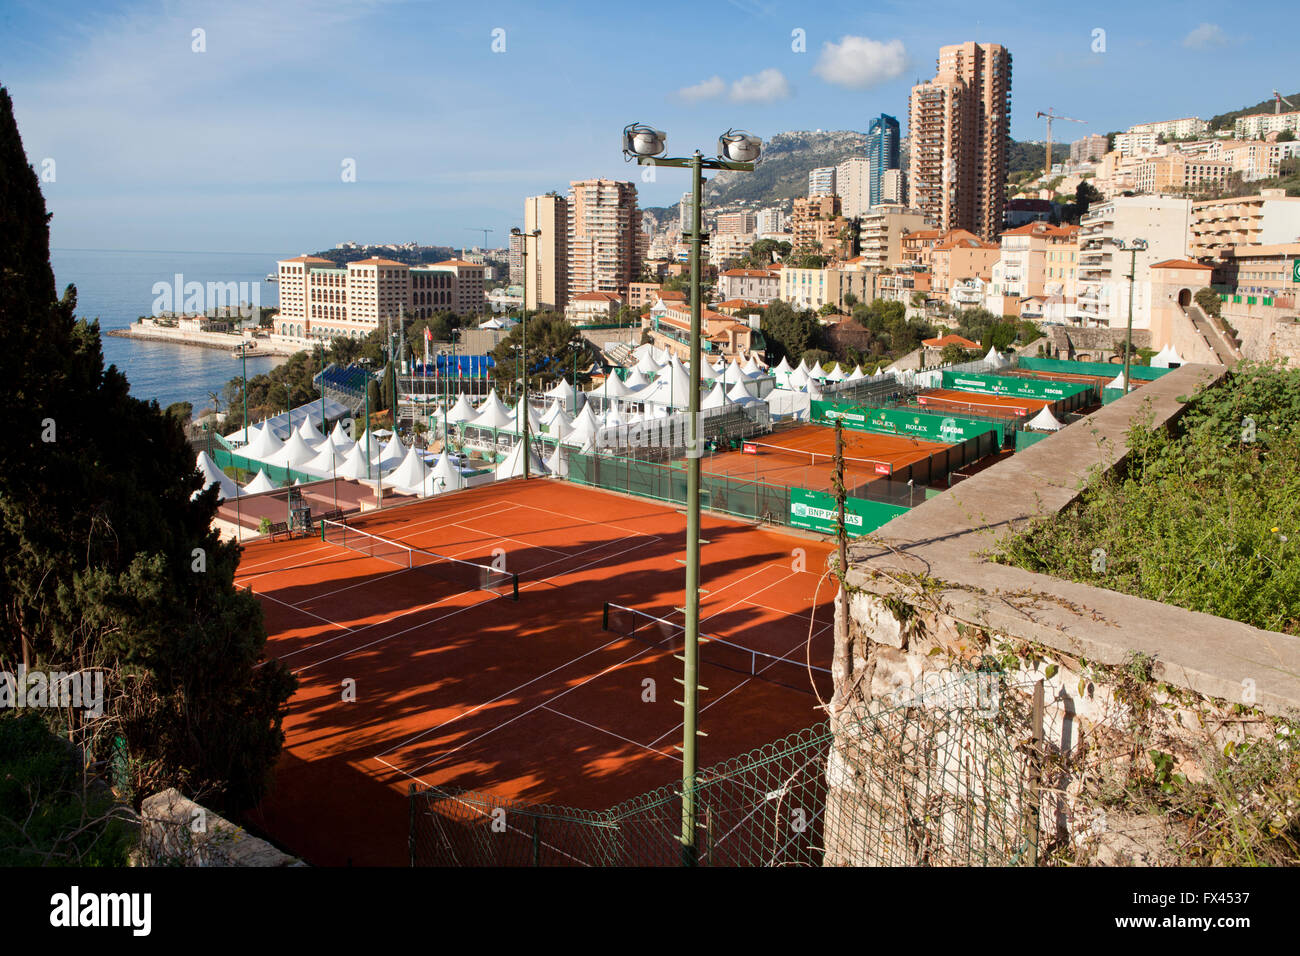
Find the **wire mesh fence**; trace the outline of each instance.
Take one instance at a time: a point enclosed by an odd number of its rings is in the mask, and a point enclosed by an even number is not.
[[[902,702],[890,701],[844,724],[837,735],[825,722],[699,772],[695,785],[697,863],[707,866],[1017,865],[1032,862],[1039,824],[1031,754],[1017,743],[1025,726],[1018,695],[1000,674],[955,674]],[[603,811],[528,804],[474,791],[442,787],[410,788],[410,849],[412,866],[671,866],[683,864],[680,783],[653,790]]]

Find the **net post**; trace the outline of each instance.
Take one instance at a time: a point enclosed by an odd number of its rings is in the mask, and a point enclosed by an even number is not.
[[[518,602],[519,598],[518,573],[514,571],[511,575],[512,583],[512,595],[511,599],[516,602]]]
[[[609,627],[609,610],[610,606],[609,602],[603,602],[602,625],[602,630],[608,633]]]

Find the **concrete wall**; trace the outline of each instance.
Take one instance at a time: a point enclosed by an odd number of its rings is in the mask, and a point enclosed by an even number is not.
[[[1235,329],[1242,343],[1241,350],[1246,358],[1256,361],[1268,361],[1287,357],[1293,365],[1300,363],[1300,308],[1283,309],[1260,305],[1235,304],[1230,301],[1222,304],[1223,318]]]

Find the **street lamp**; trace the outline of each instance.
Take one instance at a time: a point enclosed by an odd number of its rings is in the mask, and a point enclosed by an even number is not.
[[[522,237],[523,278],[523,298],[521,318],[521,332],[523,356],[523,401],[527,402],[527,359],[526,355],[527,341],[527,283],[528,267],[527,238],[537,239],[542,231],[536,228],[530,232],[522,232],[517,226],[511,229],[511,235]],[[530,455],[528,415],[526,406],[523,410],[522,438],[524,453],[524,477],[527,481],[530,476]]]
[[[719,137],[717,159],[705,159],[698,149],[689,158],[665,158],[667,133],[635,122],[623,130],[623,154],[628,161],[635,159],[639,165],[689,168],[692,175],[692,230],[688,238],[691,248],[691,301],[689,429],[687,460],[687,510],[685,608],[686,627],[683,660],[683,729],[682,826],[683,862],[693,866],[698,860],[695,798],[697,753],[699,609],[700,599],[700,427],[701,297],[700,293],[701,249],[706,240],[702,227],[702,170],[709,169],[752,171],[761,154],[761,141],[747,132],[730,129]]]
[[[1138,251],[1144,251],[1149,247],[1146,239],[1137,238],[1126,241],[1122,239],[1116,241],[1117,248],[1121,251],[1131,251],[1130,289],[1126,339],[1123,367],[1123,391],[1126,396],[1130,389],[1130,382],[1129,369],[1132,344],[1133,306],[1136,269],[1136,255]]]

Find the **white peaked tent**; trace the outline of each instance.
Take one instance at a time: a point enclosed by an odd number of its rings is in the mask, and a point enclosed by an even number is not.
[[[495,475],[498,480],[520,476],[524,475],[524,453],[525,443],[521,441],[516,443],[507,457],[497,466]],[[548,473],[547,468],[529,442],[528,456],[530,475],[543,476]]]
[[[690,379],[685,370],[677,361],[664,367],[650,391],[643,396],[638,396],[638,401],[653,402],[659,404],[685,408],[689,406]]]
[[[649,384],[649,380],[643,372],[638,368],[633,368],[624,382],[625,387],[631,390],[642,388]]]
[[[428,468],[425,464],[421,453],[413,447],[408,450],[398,467],[383,479],[383,484],[403,493],[421,495],[427,494],[426,481],[428,474]]]
[[[662,363],[655,361],[651,353],[648,351],[641,355],[634,368],[647,376],[657,372],[660,368]]]
[[[330,442],[326,441],[321,443],[316,455],[312,459],[300,466],[303,471],[327,477],[333,476],[346,458]]]
[[[273,434],[272,430],[264,426],[250,430],[250,440],[248,444],[237,448],[240,455],[257,460],[265,461],[280,451],[284,443]]]
[[[447,412],[446,419],[449,425],[455,425],[473,421],[479,413],[474,409],[465,393],[461,393],[453,407]]]
[[[592,440],[602,427],[589,406],[586,406],[575,418],[572,429],[562,440],[567,444],[585,446]]]
[[[523,422],[520,404],[525,408],[528,419],[528,427],[530,434],[536,435],[542,432],[542,421],[535,409],[521,399],[521,403],[509,410],[511,421],[508,430],[517,434],[521,433],[523,428]]]
[[[845,380],[846,376],[839,364],[837,362],[833,368],[832,372],[826,377],[826,380],[832,382],[840,382]]]
[[[853,372],[848,375],[846,380],[851,381],[856,381],[861,380],[867,377],[860,365],[855,365]]]
[[[243,495],[247,495],[276,490],[277,486],[266,474],[265,470],[261,470],[256,477],[245,486],[242,492]]]
[[[344,430],[342,424],[342,418],[336,424],[329,437],[331,444],[343,454],[346,454],[351,448],[354,443]]]
[[[1122,371],[1111,381],[1104,386],[1104,388],[1124,390],[1124,379]]]
[[[324,434],[316,427],[310,414],[304,416],[302,424],[298,427],[297,431],[308,444],[314,447],[326,439]]]
[[[545,393],[546,397],[554,399],[563,403],[566,408],[572,406],[576,401],[576,390],[575,386],[569,384],[562,375],[558,382],[549,390]]]
[[[813,364],[808,363],[806,359],[801,358],[798,368],[804,371],[805,375],[809,375],[813,372],[814,368]]]
[[[300,432],[294,432],[276,453],[265,459],[267,463],[283,467],[294,468],[304,465],[315,457],[317,452],[303,437]]]
[[[568,416],[561,414],[555,418],[547,427],[546,435],[557,442],[564,441],[574,430],[574,426]]]
[[[458,490],[465,486],[465,480],[458,465],[453,463],[449,455],[444,451],[436,460],[429,472],[427,485],[430,493],[435,494]]]
[[[336,476],[340,478],[356,480],[362,480],[379,477],[379,469],[372,465],[368,471],[364,445],[359,442],[345,455],[342,463],[335,472]]]
[[[551,403],[541,417],[541,422],[544,428],[548,428],[556,420],[562,418],[572,422],[564,407],[559,401]]]
[[[557,444],[555,448],[545,463],[552,477],[567,477],[568,473],[567,461],[560,446]]]
[[[383,449],[383,443],[375,434],[373,430],[362,434],[356,443],[362,455],[367,454],[367,447],[371,461],[376,461],[381,457]]]
[[[701,409],[709,409],[720,408],[732,403],[728,396],[725,386],[721,381],[718,381],[710,392],[703,400],[700,406]],[[738,385],[734,387],[743,388],[743,385]]]
[[[723,379],[726,384],[730,386],[740,382],[746,381],[750,378],[734,359],[727,367]]]
[[[727,392],[727,397],[735,402],[741,402],[755,397],[744,380],[735,382]]]
[[[628,386],[611,371],[603,383],[588,390],[591,395],[612,400],[626,398],[630,393]]]
[[[196,497],[214,483],[218,485],[218,494],[219,500],[231,499],[239,495],[239,489],[235,482],[226,476],[206,452],[199,452],[196,461],[196,466],[203,476],[204,482],[202,487],[194,492],[192,497]]]
[[[406,456],[407,449],[401,442],[397,435],[393,433],[388,441],[384,446],[381,455],[381,460],[386,460],[390,459],[400,461]]]
[[[702,360],[700,364],[700,376],[702,382],[712,381],[718,377],[718,374],[707,361]]]
[[[760,376],[764,374],[763,370],[756,361],[752,354],[741,370],[747,375],[752,376]]]
[[[727,367],[727,362],[725,357],[720,356],[717,362],[715,362],[712,366],[715,372],[721,373],[725,371]]]
[[[801,363],[787,378],[789,388],[793,390],[798,390],[808,386],[811,380]]]
[[[508,428],[514,423],[514,419],[509,410],[497,396],[495,390],[492,390],[479,409],[478,415],[468,423],[471,427],[486,428]]]
[[[1064,426],[1051,412],[1048,406],[1044,406],[1037,415],[1036,415],[1026,423],[1026,427],[1034,429],[1049,431],[1056,431]]]
[[[1150,366],[1157,368],[1168,368],[1175,364],[1180,365],[1185,364],[1185,360],[1179,355],[1173,345],[1169,344],[1162,348],[1158,354],[1151,359]]]
[[[788,374],[793,371],[792,367],[788,364],[787,358],[783,356],[778,365],[771,370],[773,373],[780,374]]]
[[[823,397],[823,392],[819,384],[815,381],[810,380],[808,384],[807,393],[812,400],[821,400]]]
[[[998,368],[1007,364],[1007,361],[995,348],[991,347],[984,360],[994,368]]]

